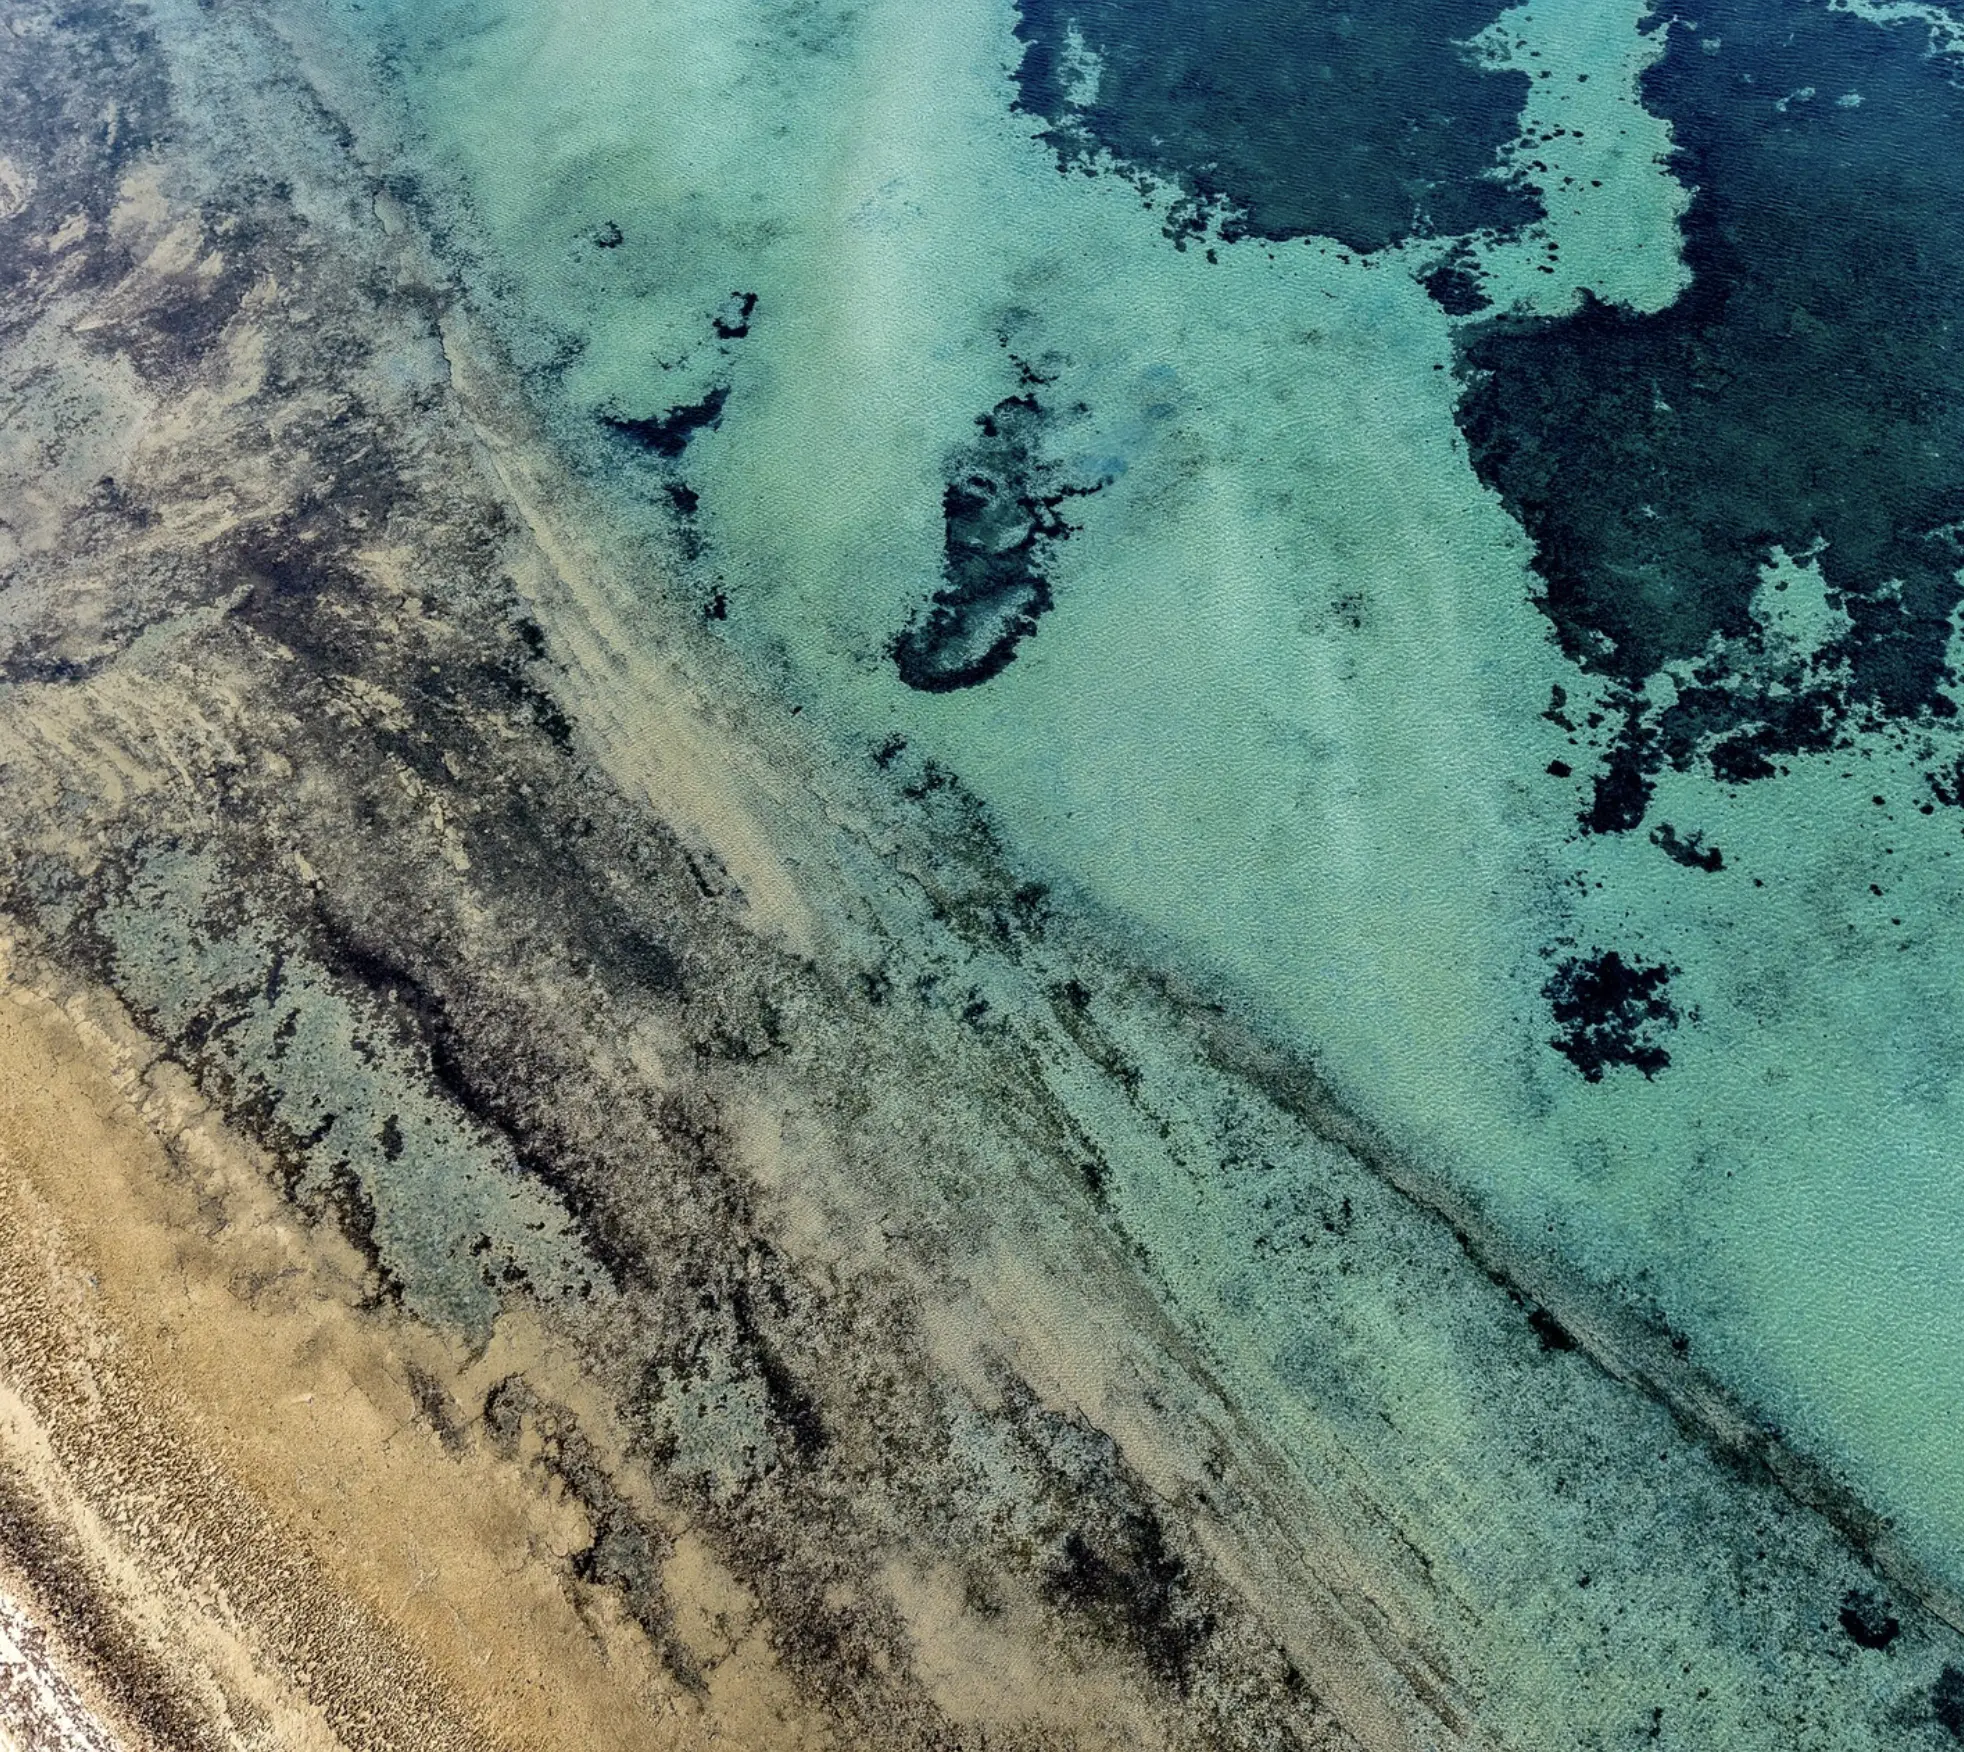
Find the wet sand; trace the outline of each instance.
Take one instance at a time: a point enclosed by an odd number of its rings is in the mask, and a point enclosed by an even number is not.
[[[1753,1433],[1715,1440],[1695,1387],[1452,1213],[1202,995],[1168,997],[1018,881],[957,785],[901,800],[839,770],[712,645],[555,460],[417,226],[284,45],[243,16],[6,8],[22,79],[43,96],[4,112],[8,398],[0,749],[8,950],[0,1045],[0,1578],[87,1709],[128,1746],[1549,1747],[1666,1732],[1681,1746],[1942,1744],[1933,1704],[1957,1636],[1779,1486]],[[1181,1250],[1220,1216],[1211,1184],[1286,1159],[1288,1232],[1249,1239],[1254,1271],[1311,1270],[1311,1355],[1252,1352],[1235,1296]],[[1899,1622],[1887,1654],[1851,1643],[1834,1614],[1868,1588]]]

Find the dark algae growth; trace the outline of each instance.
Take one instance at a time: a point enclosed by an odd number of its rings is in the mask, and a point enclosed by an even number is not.
[[[610,412],[602,414],[603,423],[610,429],[664,459],[673,460],[680,457],[693,437],[700,431],[718,425],[728,396],[727,387],[717,387],[698,402],[676,406],[655,417],[633,418]]]
[[[1046,569],[1051,550],[1073,532],[1060,510],[1067,499],[1098,490],[1098,485],[1073,485],[1038,454],[1048,416],[1035,394],[1028,387],[977,418],[977,437],[956,456],[944,489],[944,582],[924,611],[895,639],[891,652],[903,682],[919,691],[946,692],[978,685],[1002,672],[1054,602]]]
[[[1957,1741],[1964,1744],[1964,1670],[1952,1665],[1945,1665],[1933,1690],[1933,1707],[1936,1720]]]
[[[691,442],[700,432],[720,426],[730,391],[727,381],[717,383],[696,401],[678,403],[650,416],[631,415],[611,404],[596,410],[601,425],[666,463],[680,460]],[[709,330],[726,358],[730,350],[727,343],[747,338],[758,302],[755,292],[733,291],[709,318]],[[620,247],[624,235],[611,220],[594,239],[597,247],[610,250]],[[668,492],[685,518],[695,510],[695,494],[671,484]]]
[[[1714,0],[1670,18],[1668,48],[1644,77],[1643,102],[1674,128],[1677,174],[1694,193],[1683,231],[1691,287],[1664,312],[1640,315],[1588,298],[1565,318],[1498,317],[1462,330],[1463,426],[1476,467],[1531,536],[1546,609],[1570,658],[1622,684],[1625,726],[1583,820],[1592,832],[1629,831],[1645,818],[1652,775],[1667,765],[1738,785],[1775,774],[1784,756],[1834,746],[1846,730],[1954,714],[1945,665],[1964,539],[1964,402],[1953,392],[1964,287],[1964,88],[1954,63],[1925,53],[1921,27],[1878,25],[1823,5]],[[1762,566],[1775,550],[1815,558],[1847,627],[1818,652],[1779,648],[1750,613]],[[1676,701],[1660,708],[1641,697],[1646,679],[1676,665]],[[1658,842],[1682,863],[1686,849],[1667,833]]]
[[[1629,961],[1612,949],[1589,957],[1576,957],[1563,962],[1545,989],[1559,1032],[1552,1043],[1589,1082],[1600,1082],[1610,1066],[1627,1065],[1652,1078],[1671,1063],[1670,1054],[1659,1042],[1659,1033],[1677,1026],[1678,1012],[1665,992],[1672,973],[1666,966]]]
[[[1846,1634],[1861,1648],[1883,1651],[1896,1641],[1901,1632],[1900,1622],[1872,1592],[1852,1590],[1846,1595],[1838,1620]]]
[[[1370,251],[1409,236],[1512,226],[1535,216],[1531,199],[1496,176],[1499,151],[1512,136],[1528,82],[1523,74],[1483,69],[1463,45],[1503,10],[1491,0],[1443,0],[1432,6],[1354,6],[1343,0],[1258,0],[1173,7],[1150,0],[1023,0],[1019,33],[1028,46],[1019,73],[1023,105],[1055,123],[1053,139],[1069,160],[1103,147],[1123,160],[1182,178],[1202,198],[1221,198],[1244,212],[1247,229],[1273,238],[1315,233]],[[1094,92],[1084,96],[1088,50],[1099,70]]]

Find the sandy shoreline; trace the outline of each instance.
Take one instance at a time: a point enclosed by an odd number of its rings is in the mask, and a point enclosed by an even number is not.
[[[0,1031],[6,1465],[34,1507],[0,1529],[0,1583],[39,1616],[91,1704],[134,1745],[713,1745],[1427,1747],[1556,1744],[1582,1720],[1660,1720],[1611,1652],[1556,1666],[1547,1625],[1500,1610],[1518,1576],[1553,1561],[1644,1563],[1586,1515],[1522,1557],[1480,1538],[1514,1466],[1555,1450],[1596,1469],[1601,1515],[1632,1499],[1655,1441],[1687,1505],[1650,1559],[1738,1574],[1752,1611],[1695,1602],[1656,1635],[1691,1649],[1724,1709],[1679,1744],[1798,1746],[1789,1723],[1840,1710],[1848,1744],[1887,1743],[1957,1652],[1953,1636],[1901,1598],[1902,1643],[1876,1679],[1814,1622],[1870,1573],[1823,1527],[1530,1325],[1524,1295],[1605,1365],[1778,1471],[1779,1454],[1692,1374],[1405,1172],[1201,1001],[1173,1008],[1059,916],[1029,920],[980,823],[948,836],[827,765],[633,580],[376,176],[253,29],[163,7],[154,39],[112,15],[95,69],[61,65],[54,27],[23,6],[83,107],[102,66],[173,71],[156,113],[238,89],[240,110],[63,173],[111,190],[85,259],[51,247],[61,192],[11,259],[25,310],[15,356],[100,389],[102,412],[45,411],[71,452],[119,445],[108,508],[86,466],[49,485],[48,541],[16,558],[0,721],[15,947]],[[1313,1391],[1249,1349],[1230,1295],[1174,1244],[1229,1159],[1229,1132],[1174,1124],[1184,1076],[1296,1163],[1330,1294],[1321,1343],[1352,1358]],[[382,1224],[402,1131],[358,1174],[332,1114],[306,1106],[278,1048],[333,1001],[365,1112],[424,1097],[461,1116],[434,1185],[495,1145],[513,1181],[565,1211],[586,1290],[557,1292],[523,1236],[463,1226],[396,1243]],[[433,1326],[411,1313],[419,1277],[482,1243],[503,1265],[489,1334]],[[1747,1682],[1772,1647],[1790,1667],[1791,1698],[1755,1698]],[[216,898],[181,874],[187,847],[225,874]],[[1749,1555],[1783,1515],[1790,1556]],[[251,160],[279,165],[286,195],[252,184]],[[58,1576],[32,1552],[74,1543]]]

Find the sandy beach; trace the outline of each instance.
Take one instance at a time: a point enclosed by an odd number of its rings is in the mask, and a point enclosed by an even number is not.
[[[809,736],[567,467],[320,45],[247,9],[56,10],[0,5],[26,102],[0,107],[5,286],[0,637],[0,1738],[38,1747],[1369,1748],[1942,1746],[1942,1687],[1964,1667],[1963,1613],[1833,1478],[1790,1453],[1631,1310],[1608,1305],[1393,1152],[1217,995],[1150,975],[1018,873],[976,801],[949,777],[901,792]],[[1873,1609],[1888,1653],[1843,1627]],[[1292,1285],[1285,1323],[1256,1290]]]

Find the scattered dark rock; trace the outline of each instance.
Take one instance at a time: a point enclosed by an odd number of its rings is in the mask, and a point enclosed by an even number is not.
[[[1672,971],[1664,965],[1629,962],[1612,949],[1589,957],[1574,957],[1564,961],[1544,989],[1560,1031],[1550,1042],[1591,1082],[1600,1082],[1610,1065],[1630,1065],[1651,1079],[1670,1064],[1670,1055],[1657,1040],[1657,1032],[1677,1027],[1679,1015],[1665,993]]]
[[[694,1691],[703,1688],[701,1674],[674,1631],[669,1606],[661,1586],[661,1569],[673,1546],[662,1527],[634,1510],[596,1447],[569,1410],[539,1395],[523,1376],[513,1375],[492,1386],[481,1411],[484,1428],[495,1446],[507,1456],[518,1456],[528,1433],[532,1439],[533,1465],[552,1475],[586,1512],[593,1534],[587,1546],[571,1554],[567,1567],[581,1582],[615,1591],[626,1609],[659,1649],[671,1671]]]

